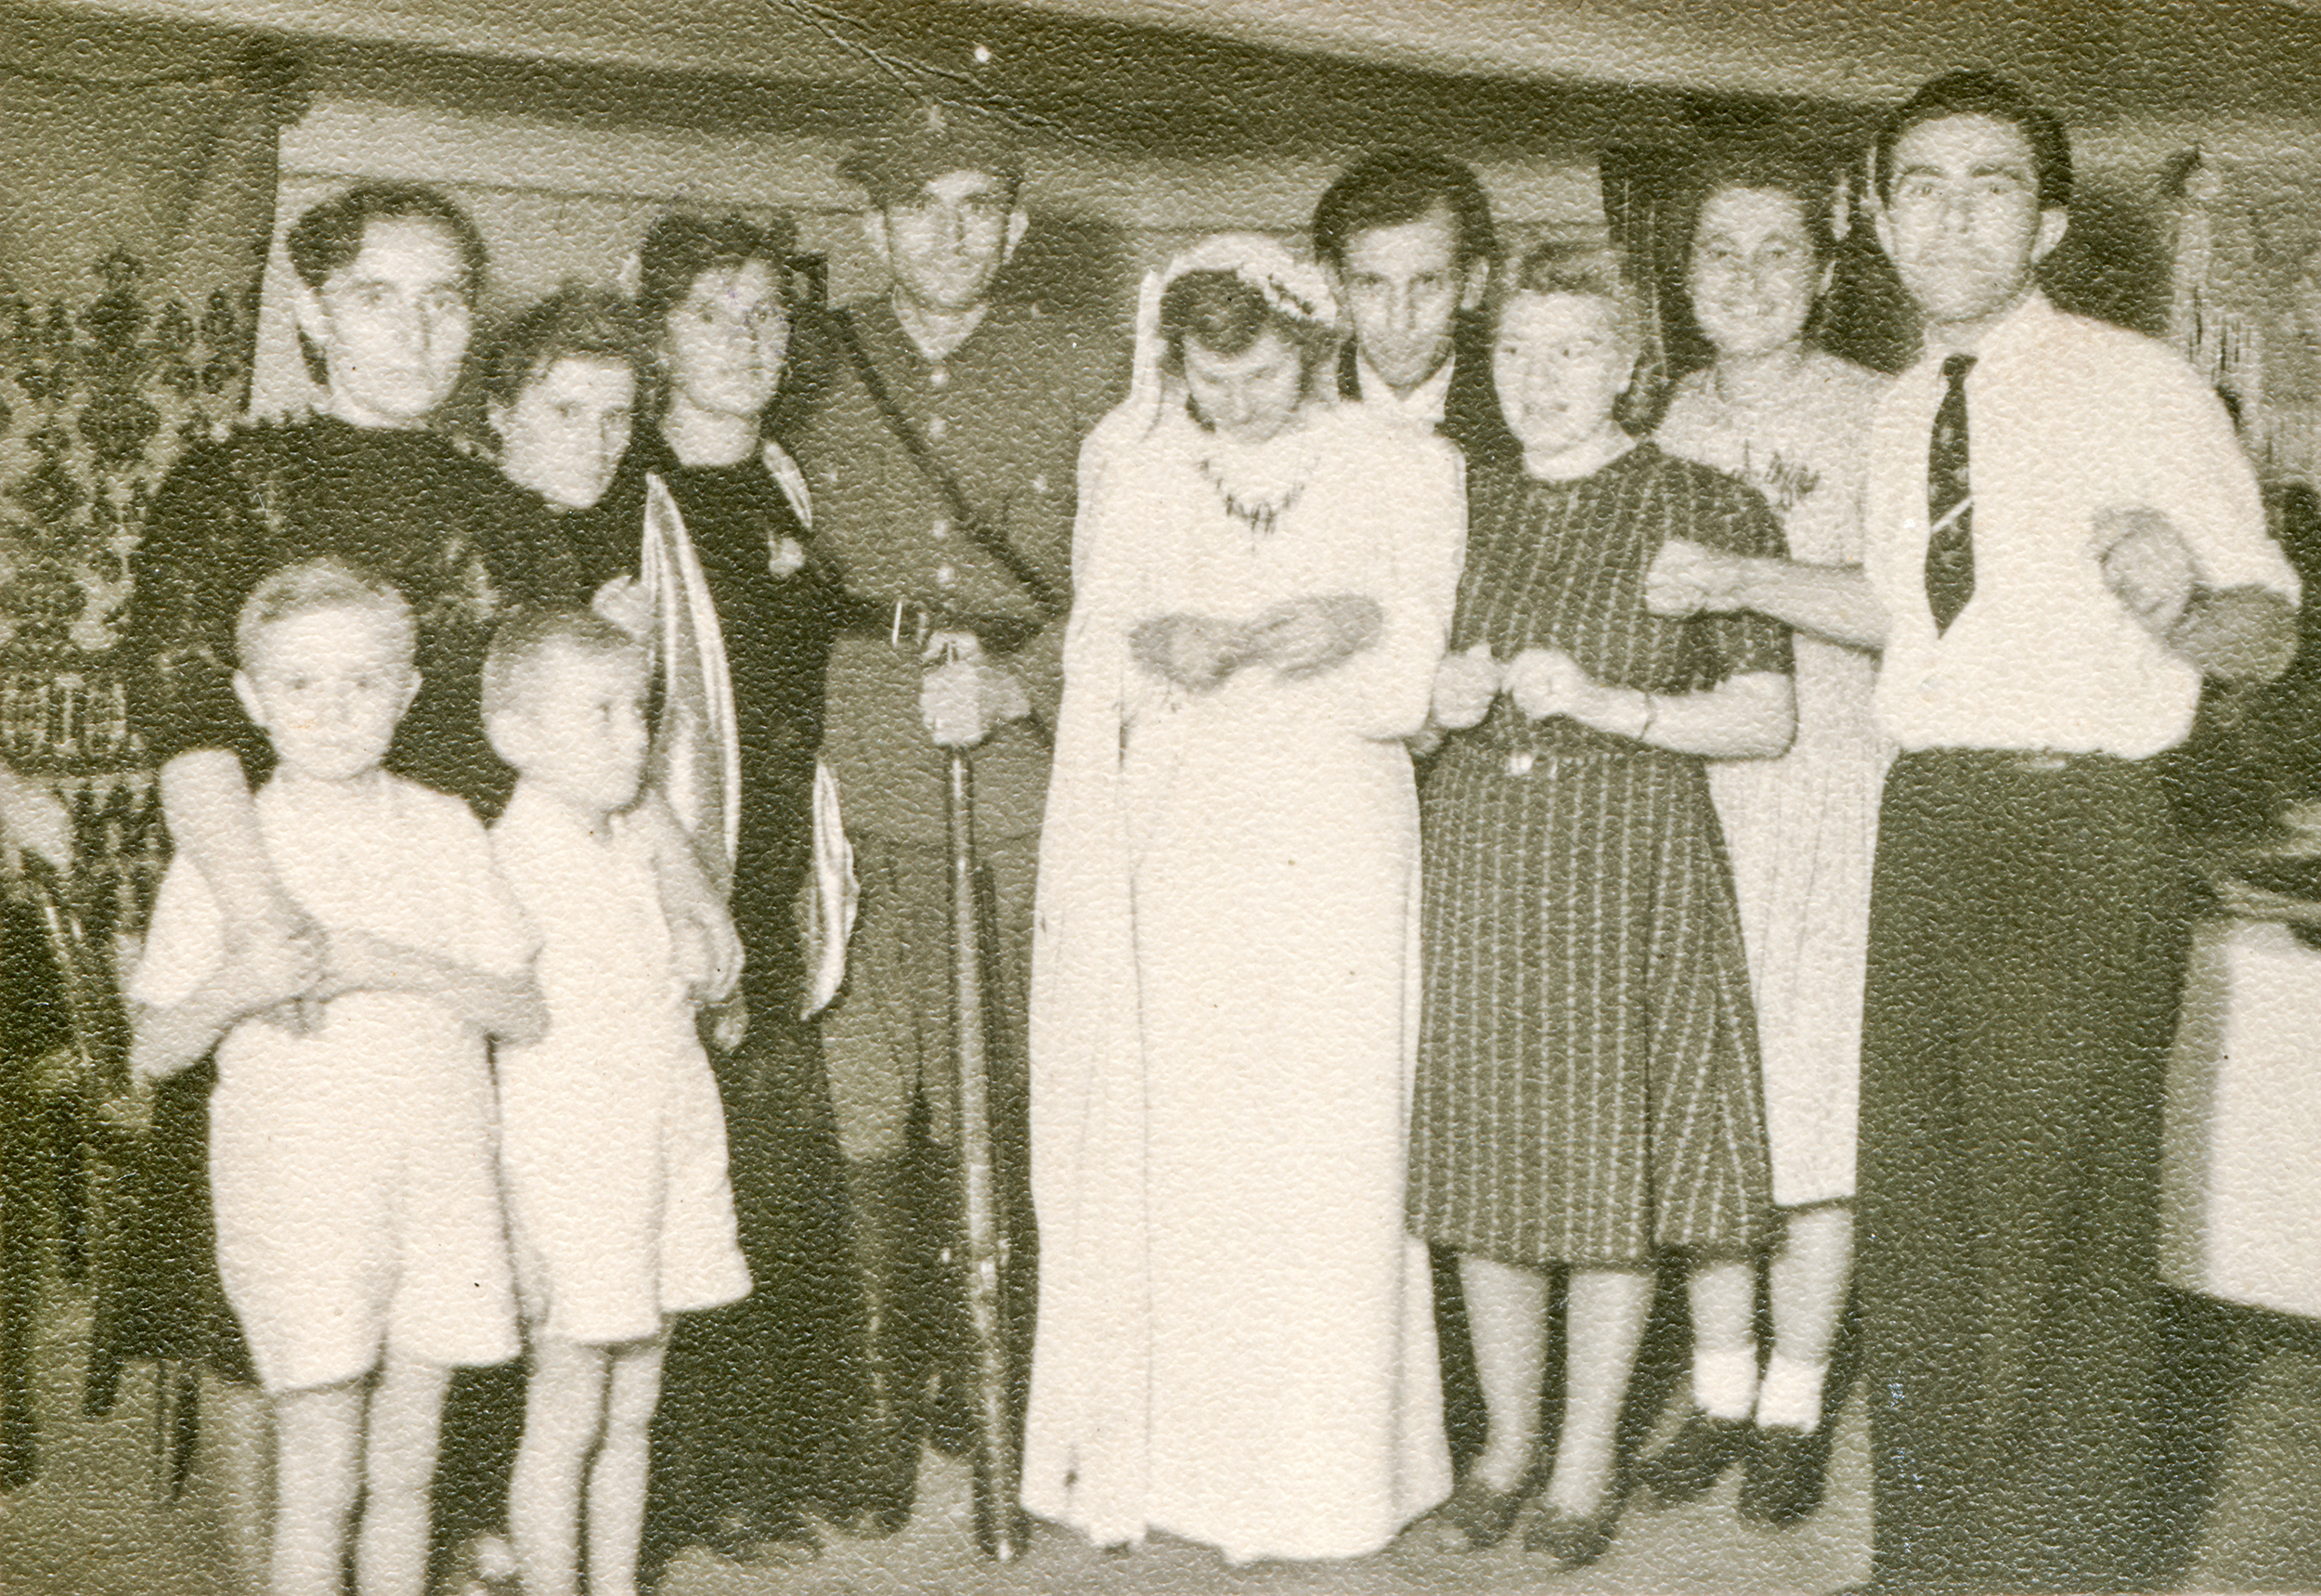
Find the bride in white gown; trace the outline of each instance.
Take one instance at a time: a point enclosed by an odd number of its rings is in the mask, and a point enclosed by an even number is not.
[[[1043,841],[1032,999],[1032,1157],[1043,1274],[1027,1429],[1024,1504],[1110,1546],[1161,1529],[1217,1546],[1229,1559],[1347,1557],[1379,1550],[1449,1489],[1425,1250],[1404,1229],[1405,1126],[1417,1015],[1417,811],[1405,738],[1421,727],[1455,594],[1465,530],[1460,465],[1450,447],[1310,399],[1336,338],[1327,280],[1266,240],[1225,237],[1172,264],[1146,344],[1167,376],[1090,451],[1054,780]]]

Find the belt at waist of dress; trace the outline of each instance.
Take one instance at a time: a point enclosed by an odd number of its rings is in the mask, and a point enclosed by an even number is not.
[[[1516,746],[1487,742],[1454,743],[1443,750],[1442,758],[1474,769],[1495,770],[1511,777],[1544,776],[1605,767],[1646,764],[1698,766],[1698,757],[1674,750],[1664,749],[1627,738],[1598,746],[1556,749]]]
[[[1934,747],[1901,752],[1900,759],[1947,763],[1971,769],[2034,773],[2058,773],[2071,771],[2114,768],[2141,763],[2112,754],[2044,749],[1990,749],[1964,747]]]
[[[928,636],[939,630],[974,633],[988,653],[1004,655],[1018,650],[1046,626],[1045,618],[1036,615],[955,612],[919,601],[847,594],[838,599],[839,629],[844,635],[873,639],[904,652],[918,654]]]

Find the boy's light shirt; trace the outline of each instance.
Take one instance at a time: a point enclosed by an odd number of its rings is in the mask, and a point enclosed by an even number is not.
[[[530,961],[533,946],[519,911],[491,866],[488,843],[464,802],[384,772],[353,783],[327,783],[278,774],[254,798],[260,829],[278,876],[293,901],[327,930],[358,930],[496,975],[520,973]],[[205,880],[190,860],[181,855],[166,873],[129,996],[158,1007],[181,1004],[222,965],[226,952],[225,922]],[[417,993],[357,992],[331,1000],[316,1042],[341,1043],[350,1023],[436,1026],[422,1015],[439,1016],[446,1045],[480,1046],[480,1038],[435,1000]],[[278,1027],[242,1023],[220,1045],[221,1069],[257,1046],[302,1040]]]

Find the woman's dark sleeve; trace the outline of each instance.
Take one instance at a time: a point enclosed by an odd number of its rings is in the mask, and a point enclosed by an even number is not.
[[[1702,468],[1702,490],[1695,496],[1693,529],[1679,533],[1705,545],[1752,557],[1787,559],[1788,552],[1783,529],[1763,498],[1753,487]],[[1711,682],[1739,675],[1767,672],[1789,674],[1794,667],[1789,626],[1753,611],[1699,616],[1692,624],[1702,637],[1702,652],[1713,662]]]
[[[194,748],[223,748],[238,752],[252,780],[271,767],[271,750],[243,711],[232,689],[234,625],[240,604],[264,572],[267,558],[247,487],[236,472],[229,444],[204,443],[188,453],[167,477],[154,499],[130,564],[132,590],[120,646],[128,671],[128,720],[156,766]]]

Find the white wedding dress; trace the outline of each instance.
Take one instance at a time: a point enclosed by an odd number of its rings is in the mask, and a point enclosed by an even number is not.
[[[1379,1550],[1449,1489],[1426,1252],[1404,1228],[1406,1125],[1417,1019],[1418,826],[1406,738],[1423,722],[1455,597],[1465,526],[1460,466],[1449,447],[1348,411],[1321,410],[1267,444],[1239,448],[1176,414],[1104,471],[1083,512],[1082,561],[1042,859],[1032,998],[1032,1174],[1041,1235],[1041,1293],[1026,1441],[1024,1504],[1110,1546],[1161,1529],[1217,1546],[1229,1559],[1347,1557]],[[1370,647],[1304,681],[1253,665],[1198,695],[1158,680],[1132,661],[1128,639],[1141,621],[1182,612],[1248,621],[1287,598],[1345,593],[1375,599],[1385,625]]]

